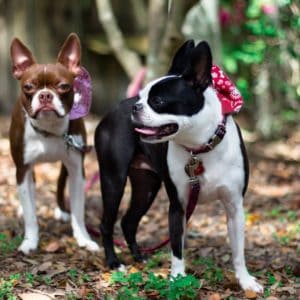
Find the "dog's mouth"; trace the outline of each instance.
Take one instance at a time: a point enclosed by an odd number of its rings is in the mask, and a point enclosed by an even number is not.
[[[150,127],[142,125],[137,125],[136,123],[134,130],[139,133],[142,139],[147,141],[158,140],[159,140],[163,138],[174,134],[178,131],[179,126],[175,123],[171,123],[156,127]]]
[[[55,108],[56,107],[52,106],[48,105],[50,106],[42,106],[38,108],[35,112],[33,117],[36,118],[39,116],[49,117],[54,116],[58,117],[62,117]]]

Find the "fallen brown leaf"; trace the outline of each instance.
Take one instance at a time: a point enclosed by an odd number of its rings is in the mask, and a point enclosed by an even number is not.
[[[208,296],[208,300],[220,300],[221,298],[220,294],[219,293],[216,293],[212,294]]]
[[[17,295],[23,300],[48,300],[55,299],[51,297],[44,294],[36,293],[24,293]]]
[[[53,253],[58,251],[60,247],[60,243],[57,241],[52,241],[50,242],[45,246],[43,250],[50,253]]]
[[[245,297],[248,299],[256,299],[257,297],[257,293],[255,291],[249,290],[245,290]]]

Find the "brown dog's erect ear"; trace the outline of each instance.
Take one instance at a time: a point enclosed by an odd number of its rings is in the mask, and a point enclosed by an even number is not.
[[[15,38],[12,42],[11,44],[10,51],[12,63],[12,69],[14,77],[19,80],[22,76],[25,70],[36,62],[31,52],[19,39]]]
[[[58,62],[62,64],[66,67],[73,73],[76,75],[79,74],[80,70],[81,48],[79,37],[75,33],[71,33],[66,40],[63,45],[58,55],[57,60]]]

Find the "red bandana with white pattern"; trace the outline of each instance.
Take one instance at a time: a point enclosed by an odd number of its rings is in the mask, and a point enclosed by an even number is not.
[[[217,65],[213,65],[211,72],[213,82],[213,86],[221,103],[223,115],[234,114],[239,112],[243,104],[243,99],[240,93],[234,84],[230,80],[227,76]]]

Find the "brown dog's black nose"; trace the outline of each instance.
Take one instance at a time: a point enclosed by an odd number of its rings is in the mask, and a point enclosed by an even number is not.
[[[44,91],[40,93],[38,98],[41,104],[44,104],[51,103],[53,99],[53,97],[52,93],[45,91]]]
[[[142,110],[143,108],[143,104],[141,103],[135,103],[137,104],[133,105],[132,109],[132,113],[135,114]]]

